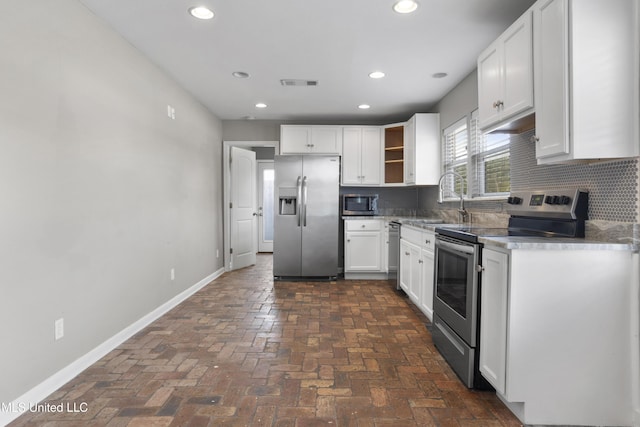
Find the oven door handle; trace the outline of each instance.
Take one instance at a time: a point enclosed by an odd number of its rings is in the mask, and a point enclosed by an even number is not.
[[[475,247],[472,246],[460,245],[436,239],[436,241],[435,245],[443,248],[452,250],[465,253],[468,254],[474,254],[475,252]]]

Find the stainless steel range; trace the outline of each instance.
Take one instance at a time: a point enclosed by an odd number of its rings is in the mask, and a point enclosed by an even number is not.
[[[481,274],[482,268],[480,264],[482,245],[479,241],[479,237],[501,236],[584,237],[588,205],[588,191],[573,189],[565,190],[513,192],[507,201],[510,216],[508,228],[483,228],[463,226],[436,227],[434,303],[434,316],[432,330],[434,344],[468,388],[491,388],[478,371]]]

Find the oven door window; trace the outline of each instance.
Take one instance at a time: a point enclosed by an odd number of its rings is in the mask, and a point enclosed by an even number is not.
[[[440,249],[438,259],[436,283],[436,294],[438,298],[465,319],[467,318],[467,296],[469,280],[469,257],[444,249]]]

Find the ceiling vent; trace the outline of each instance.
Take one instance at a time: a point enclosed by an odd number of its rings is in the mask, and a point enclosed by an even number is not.
[[[281,79],[280,81],[282,86],[317,86],[319,81],[315,80],[292,79]]]

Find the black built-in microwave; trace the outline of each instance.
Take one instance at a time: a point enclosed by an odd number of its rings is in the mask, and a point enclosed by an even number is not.
[[[351,194],[343,194],[342,199],[342,215],[347,216],[354,216],[367,215],[372,216],[377,214],[377,205],[378,195],[376,194],[371,195]]]

